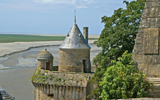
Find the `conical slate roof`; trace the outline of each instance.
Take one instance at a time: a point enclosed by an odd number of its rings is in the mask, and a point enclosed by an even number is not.
[[[78,27],[76,23],[74,23],[74,24],[67,35],[65,39],[59,48],[60,49],[90,49],[91,48],[86,41],[83,36]]]

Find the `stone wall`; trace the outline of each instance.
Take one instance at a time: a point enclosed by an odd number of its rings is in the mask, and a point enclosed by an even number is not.
[[[152,97],[155,98],[160,98],[160,78],[156,78],[150,77],[147,79],[151,82],[152,82],[153,87],[152,85],[151,90],[149,93],[148,96],[152,98]]]
[[[50,62],[50,70],[54,69],[53,68],[53,60],[37,60],[37,69],[45,69],[46,67],[46,62]]]
[[[84,87],[80,87],[74,86],[76,87],[70,86],[63,86],[55,85],[41,84],[37,84],[35,85],[36,87],[34,89],[34,100],[86,100],[86,88]]]
[[[160,53],[159,55],[160,47],[160,12],[160,1],[158,0],[146,0],[146,2],[142,17],[139,28],[138,33],[136,37],[135,45],[132,54],[133,54],[132,57],[136,64],[136,67],[141,71],[142,71],[148,75],[146,76],[150,76],[155,77],[160,76]]]
[[[93,75],[93,73],[79,73],[73,72],[63,73],[56,71],[52,71],[40,69],[37,69],[34,73],[31,78],[31,80],[34,86],[34,100],[53,100],[51,99],[60,100],[64,100],[65,97],[65,100],[90,100],[90,97],[89,99],[85,98],[87,97],[87,95],[91,94],[92,91],[94,87],[94,85],[89,81],[90,79]]]
[[[58,66],[51,66],[51,71],[58,71]]]
[[[60,49],[59,65],[58,70],[60,72],[84,72],[83,67],[83,62],[81,61],[86,60],[86,64],[87,72],[91,72],[90,56],[90,49]]]

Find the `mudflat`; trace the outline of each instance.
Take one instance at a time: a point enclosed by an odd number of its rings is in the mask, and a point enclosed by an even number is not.
[[[59,59],[59,56],[58,51],[59,53],[58,45],[59,45],[64,41],[42,41],[44,42],[38,41],[40,42],[23,42],[5,43],[0,43],[0,56],[6,55],[4,57],[0,57],[0,63],[2,62],[3,67],[7,67],[13,65],[20,65],[20,67],[16,68],[9,69],[5,70],[0,70],[0,86],[7,91],[10,95],[15,97],[16,99],[17,100],[33,100],[33,86],[30,80],[31,75],[32,75],[36,68],[36,65],[32,65],[35,67],[21,67],[21,65],[26,65],[26,63],[30,63],[29,60],[24,60],[27,59],[31,59],[31,58],[36,60],[37,52],[39,52],[41,51],[46,47],[50,45],[53,45],[47,50],[50,50],[54,57],[54,63],[58,63]],[[91,61],[101,50],[101,48],[95,47],[97,46],[93,44],[94,40],[89,40],[89,44],[91,47]],[[21,51],[26,50],[29,48],[34,49],[30,51],[33,53],[27,53],[26,52],[26,51],[19,53]],[[20,56],[24,58],[20,64],[18,64],[20,60],[19,56],[20,54],[24,54]],[[14,55],[9,58],[7,54]],[[3,62],[3,59],[8,59],[4,61],[6,62]],[[32,47],[39,47],[37,48],[30,48]],[[35,55],[34,53],[35,51],[36,53]],[[14,52],[16,53],[13,53]]]

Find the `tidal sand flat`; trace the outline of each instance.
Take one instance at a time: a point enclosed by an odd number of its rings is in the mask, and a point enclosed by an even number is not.
[[[16,98],[16,100],[33,100],[33,96],[32,91],[33,93],[33,87],[31,81],[30,83],[30,78],[36,68],[36,58],[39,53],[45,48],[53,54],[54,58],[54,65],[58,65],[59,57],[59,45],[63,42],[61,41],[48,41],[44,42],[25,42],[7,43],[0,43],[0,55],[11,54],[12,52],[16,52],[18,53],[15,53],[11,55],[7,55],[3,57],[0,57],[0,66],[6,68],[4,67],[8,67],[12,69],[2,70],[0,70],[0,86],[8,92],[8,93]],[[91,61],[101,50],[101,48],[98,48],[94,43],[93,45],[94,40],[89,40],[89,44],[91,47]],[[29,50],[23,52],[17,52],[18,51],[20,51],[31,47],[35,47],[38,46],[38,48],[32,48]],[[45,47],[40,47],[43,45]],[[53,46],[48,46],[51,45]]]

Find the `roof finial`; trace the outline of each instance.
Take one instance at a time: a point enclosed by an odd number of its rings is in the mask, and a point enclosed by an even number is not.
[[[74,22],[76,25],[76,8],[74,14],[75,14],[74,18]]]

